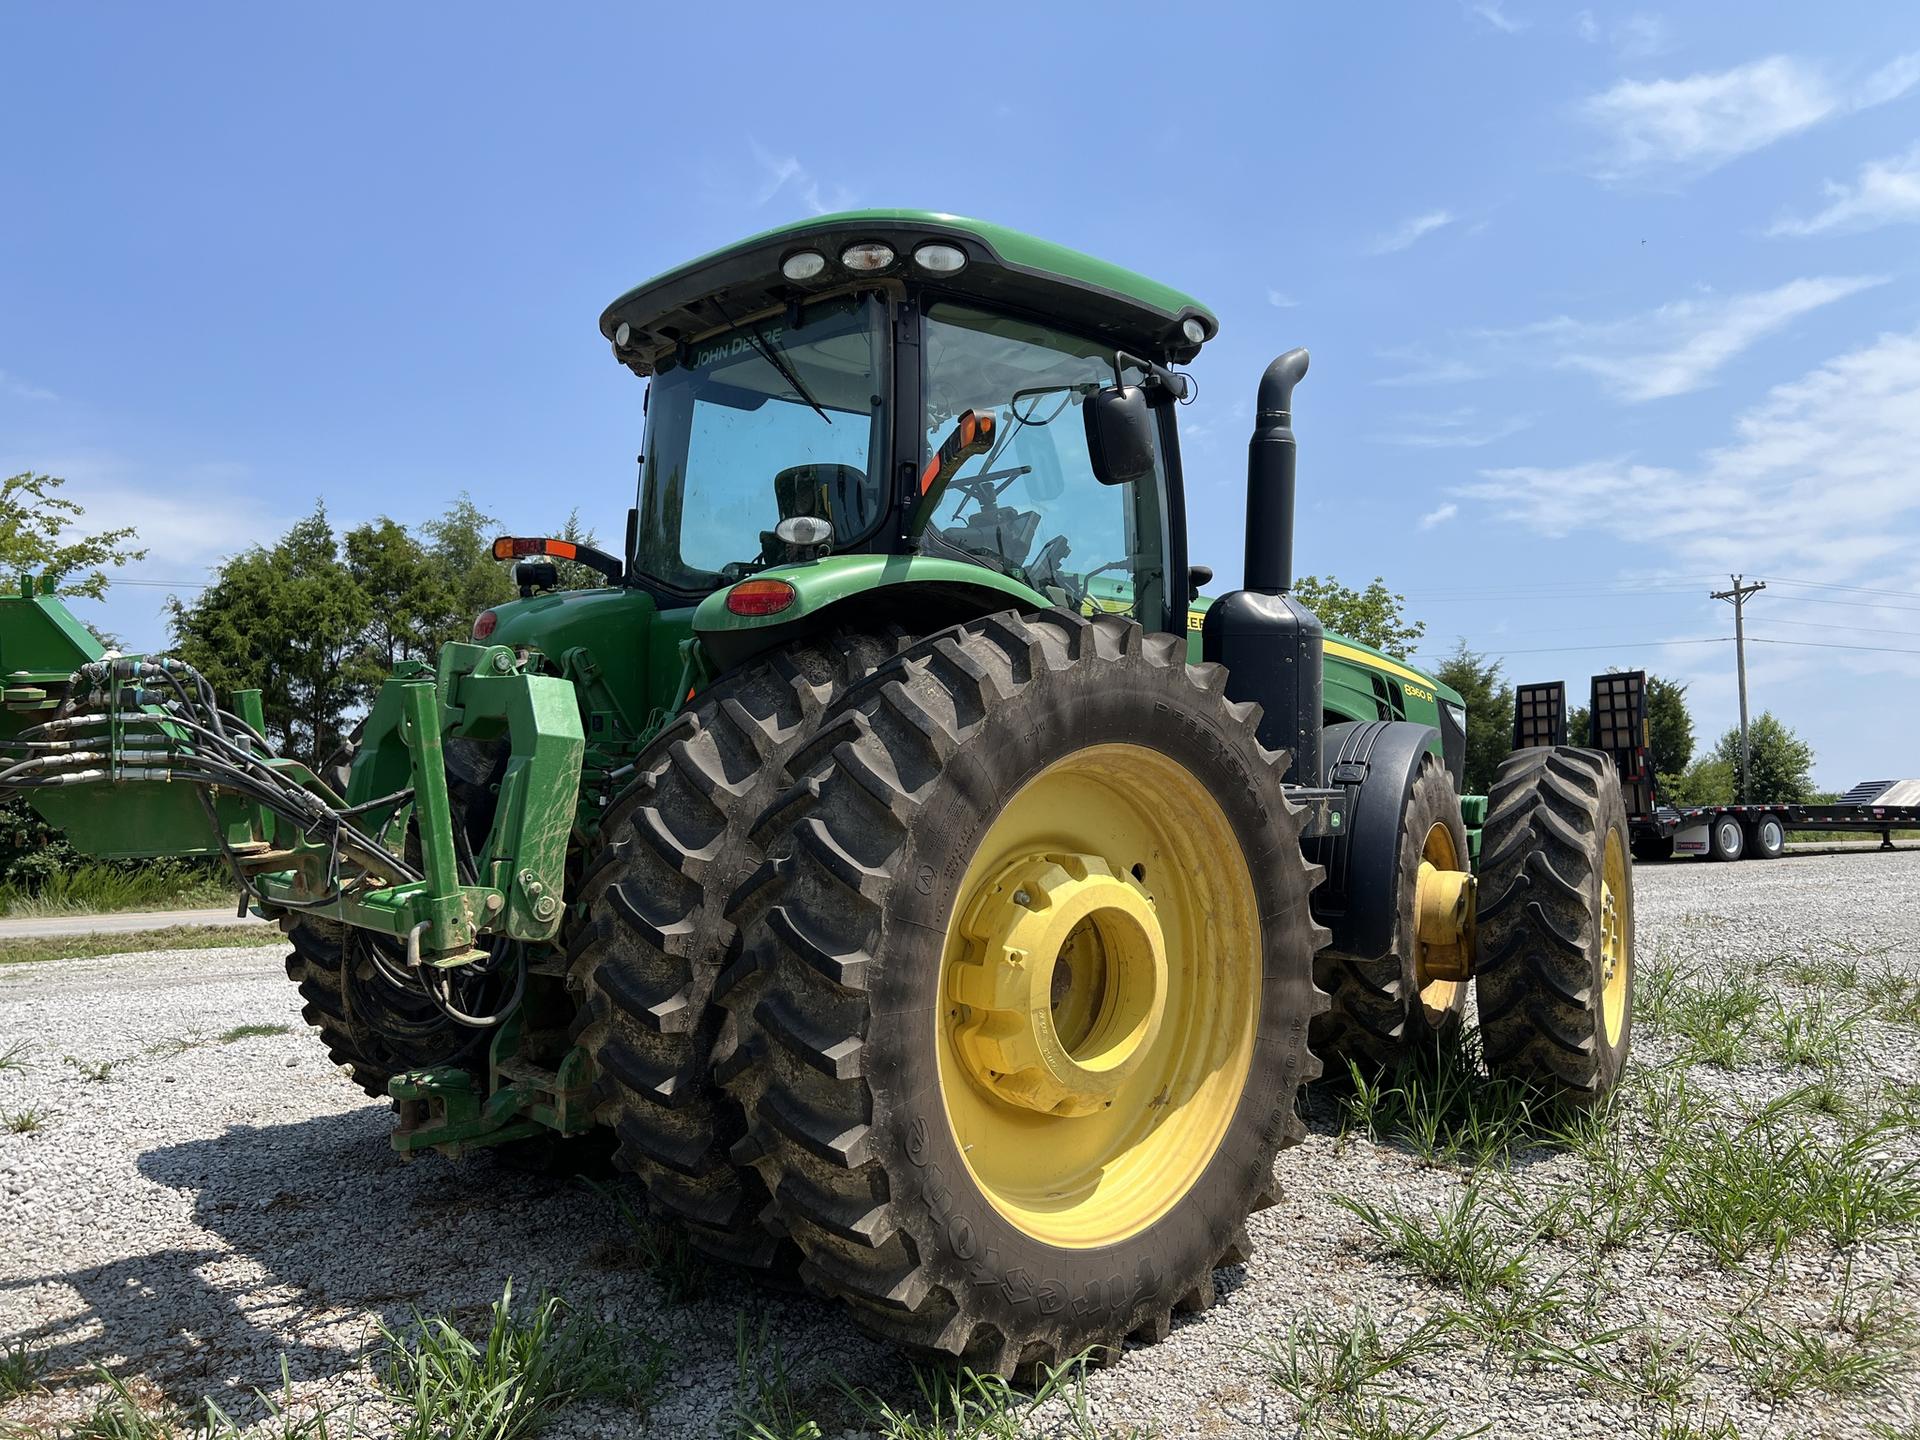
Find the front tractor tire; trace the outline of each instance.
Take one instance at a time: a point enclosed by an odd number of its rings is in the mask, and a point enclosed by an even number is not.
[[[681,1223],[694,1244],[708,1254],[754,1269],[778,1264],[776,1241],[759,1223],[765,1197],[754,1172],[737,1170],[726,1153],[742,1129],[727,1100],[710,1085],[708,1063],[719,1020],[708,1002],[735,936],[723,910],[732,891],[760,862],[751,824],[786,783],[785,763],[847,687],[901,647],[901,634],[890,629],[874,634],[831,633],[758,659],[704,690],[656,737],[638,760],[635,780],[609,808],[602,827],[604,847],[578,892],[588,915],[570,948],[569,983],[583,998],[574,1037],[595,1059],[596,1116],[617,1136],[616,1164],[639,1177],[656,1212]]]
[[[1628,823],[1613,762],[1604,752],[1564,747],[1517,750],[1502,763],[1490,795],[1479,880],[1477,1004],[1486,1061],[1494,1073],[1522,1078],[1575,1105],[1594,1104],[1609,1095],[1619,1082],[1629,1053],[1634,959],[1634,921]]]
[[[1320,1071],[1306,1038],[1324,998],[1313,983],[1312,955],[1326,937],[1308,910],[1315,873],[1300,849],[1301,814],[1280,783],[1288,759],[1256,743],[1257,708],[1227,701],[1224,669],[1186,664],[1184,636],[1146,635],[1130,621],[1048,612],[991,616],[934,637],[885,665],[832,714],[792,767],[798,779],[755,832],[768,857],[734,902],[742,956],[726,977],[716,1072],[748,1121],[735,1155],[758,1168],[773,1199],[768,1219],[798,1246],[810,1287],[845,1300],[864,1327],[909,1349],[1006,1373],[1167,1334],[1173,1313],[1212,1304],[1215,1269],[1247,1258],[1246,1215],[1273,1200],[1275,1153],[1303,1136],[1295,1092]]]
[[[331,1057],[369,1097],[387,1099],[389,1081],[404,1070],[453,1065],[485,1074],[491,1031],[460,1025],[435,1006],[424,990],[396,985],[376,962],[376,945],[392,970],[406,968],[400,944],[364,930],[303,916],[282,923],[293,948],[286,958],[286,971],[301,993],[304,1020],[318,1032]]]
[[[1330,995],[1330,1009],[1314,1022],[1311,1045],[1323,1061],[1343,1060],[1373,1070],[1389,1068],[1426,1051],[1435,1039],[1457,1031],[1469,986],[1464,979],[1436,978],[1430,971],[1419,928],[1419,903],[1423,877],[1431,887],[1470,870],[1470,853],[1459,798],[1448,771],[1436,757],[1423,760],[1400,818],[1397,885],[1390,902],[1397,908],[1390,951],[1374,960],[1323,949],[1315,961],[1316,983]]]

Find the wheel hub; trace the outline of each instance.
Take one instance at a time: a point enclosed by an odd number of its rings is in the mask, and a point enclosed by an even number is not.
[[[1099,855],[1048,852],[1015,859],[981,889],[960,927],[967,943],[965,959],[948,970],[948,999],[959,1008],[955,1033],[957,1051],[973,1081],[1003,1103],[1056,1116],[1090,1115],[1106,1108],[1152,1047],[1165,1013],[1168,977],[1166,943],[1152,898],[1131,874],[1116,875]]]
[[[1440,865],[1431,856],[1436,847],[1431,839],[1419,867],[1415,901],[1417,978],[1422,988],[1434,982],[1462,983],[1471,977],[1475,942],[1476,881],[1470,871],[1455,868],[1450,838]]]

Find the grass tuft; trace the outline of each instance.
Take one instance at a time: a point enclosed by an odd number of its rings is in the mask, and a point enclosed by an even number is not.
[[[1429,1322],[1394,1340],[1383,1334],[1373,1316],[1365,1313],[1348,1325],[1315,1318],[1293,1324],[1283,1340],[1270,1338],[1249,1349],[1263,1364],[1271,1381],[1298,1402],[1303,1420],[1330,1406],[1342,1411],[1352,1410],[1378,1382],[1414,1360],[1444,1348],[1446,1325]]]
[[[34,1052],[34,1047],[27,1041],[17,1041],[0,1050],[0,1073],[24,1073],[28,1066],[28,1061]]]
[[[251,1023],[233,1027],[217,1035],[217,1042],[224,1045],[251,1038],[282,1035],[290,1033],[293,1026],[283,1023]]]
[[[0,1128],[14,1134],[30,1134],[44,1129],[46,1125],[58,1112],[46,1106],[30,1104],[15,1110],[0,1110]]]
[[[1812,1392],[1835,1396],[1856,1395],[1884,1390],[1893,1376],[1906,1367],[1911,1346],[1867,1340],[1841,1332],[1818,1330],[1798,1324],[1739,1318],[1729,1323],[1722,1332],[1742,1380],[1757,1397],[1778,1403]]]
[[[586,1180],[588,1187],[612,1204],[628,1238],[608,1248],[615,1252],[604,1257],[612,1264],[641,1269],[653,1279],[666,1303],[678,1305],[688,1304],[707,1292],[714,1276],[710,1265],[691,1245],[681,1227],[659,1222],[637,1209],[627,1188]]]
[[[39,1391],[42,1387],[39,1381],[46,1370],[46,1361],[44,1356],[30,1349],[24,1341],[14,1341],[0,1349],[0,1402]]]
[[[381,1325],[376,1366],[385,1389],[406,1409],[395,1432],[399,1440],[517,1440],[536,1433],[570,1403],[589,1399],[622,1400],[643,1411],[664,1375],[664,1353],[657,1348],[639,1368],[622,1360],[612,1332],[590,1315],[570,1308],[558,1297],[542,1296],[529,1311],[515,1314],[511,1281],[490,1309],[490,1325],[476,1341],[446,1318],[415,1315],[406,1335]]]
[[[30,887],[14,883],[0,885],[0,915],[29,918],[132,910],[193,908],[232,903],[236,892],[232,880],[211,866],[164,861],[134,866],[87,861],[49,874]]]
[[[1536,1236],[1513,1234],[1510,1215],[1489,1198],[1484,1183],[1477,1177],[1468,1179],[1453,1200],[1415,1212],[1381,1207],[1349,1197],[1334,1197],[1334,1203],[1354,1214],[1374,1233],[1386,1253],[1401,1261],[1425,1280],[1455,1289],[1472,1299],[1517,1286],[1524,1278],[1527,1247]]]
[[[904,1409],[867,1391],[841,1387],[861,1423],[861,1431],[883,1440],[1024,1440],[1040,1434],[1056,1440],[1123,1440],[1143,1434],[1132,1426],[1118,1431],[1098,1424],[1085,1391],[1085,1357],[1044,1369],[1031,1392],[1023,1391],[997,1376],[962,1367],[957,1371],[914,1369],[917,1402]],[[746,1431],[751,1440],[810,1440],[821,1432],[816,1422],[804,1419],[797,1430]],[[1054,1407],[1055,1413],[1040,1415],[1045,1407]]]
[[[110,1081],[115,1070],[121,1062],[116,1060],[84,1061],[72,1055],[65,1055],[62,1061],[78,1073],[82,1079],[94,1083],[106,1083]]]

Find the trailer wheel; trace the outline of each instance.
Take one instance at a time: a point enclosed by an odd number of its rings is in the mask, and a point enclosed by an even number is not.
[[[595,1057],[597,1117],[619,1137],[615,1163],[639,1176],[656,1210],[686,1225],[689,1238],[705,1253],[756,1269],[776,1264],[776,1241],[758,1223],[766,1197],[754,1172],[735,1168],[726,1152],[742,1130],[738,1115],[710,1080],[709,1058],[719,1019],[708,999],[735,938],[724,912],[727,897],[761,859],[750,832],[754,819],[786,782],[785,763],[847,686],[899,648],[901,632],[889,629],[874,635],[835,633],[797,644],[750,664],[702,691],[642,752],[633,784],[609,807],[602,825],[603,848],[576,892],[587,913],[570,946],[568,983],[584,999],[574,1023],[574,1039]]]
[[[1709,853],[1714,860],[1730,862],[1742,859],[1745,847],[1745,828],[1737,817],[1729,814],[1722,814],[1714,818],[1709,831]]]
[[[1777,815],[1767,814],[1750,826],[1746,837],[1752,851],[1753,859],[1778,859],[1784,851],[1785,837],[1784,826]]]
[[[1577,1105],[1599,1101],[1614,1089],[1624,1068],[1630,1044],[1634,932],[1628,823],[1613,762],[1602,752],[1562,747],[1519,750],[1503,761],[1490,796],[1490,811],[1483,836],[1478,923],[1480,954],[1475,983],[1485,1057],[1493,1072],[1524,1078]]]
[[[1637,835],[1632,839],[1631,852],[1635,860],[1645,862],[1662,862],[1671,860],[1675,850],[1674,836],[1668,835]]]
[[[721,990],[727,1014],[715,1066],[749,1118],[738,1156],[760,1168],[774,1197],[769,1217],[798,1243],[809,1285],[846,1301],[861,1325],[909,1348],[1005,1373],[1168,1334],[1173,1312],[1212,1304],[1215,1268],[1247,1258],[1246,1214],[1273,1201],[1275,1152],[1305,1135],[1294,1108],[1298,1085],[1318,1072],[1306,1035],[1324,999],[1313,983],[1312,956],[1327,934],[1309,914],[1314,873],[1299,847],[1302,816],[1281,784],[1287,757],[1258,746],[1255,707],[1228,701],[1221,667],[1187,665],[1184,636],[1144,634],[1129,620],[1052,612],[995,615],[934,637],[887,664],[843,703],[793,766],[800,779],[761,822],[768,859],[734,900],[743,953]]]
[[[1313,1023],[1311,1046],[1321,1060],[1343,1059],[1382,1069],[1420,1052],[1428,1038],[1457,1029],[1469,987],[1467,981],[1435,978],[1426,973],[1418,910],[1423,871],[1439,883],[1470,868],[1468,842],[1457,793],[1442,762],[1430,756],[1421,764],[1400,820],[1398,884],[1392,897],[1368,897],[1396,907],[1392,947],[1386,955],[1370,960],[1328,949],[1315,957],[1316,982],[1330,995],[1330,1009]]]

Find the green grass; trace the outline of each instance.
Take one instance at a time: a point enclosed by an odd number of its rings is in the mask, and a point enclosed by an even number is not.
[[[1426,1323],[1395,1339],[1387,1338],[1372,1315],[1363,1314],[1351,1323],[1341,1324],[1315,1318],[1294,1324],[1283,1339],[1269,1339],[1249,1349],[1264,1367],[1270,1381],[1297,1401],[1303,1421],[1330,1408],[1343,1413],[1356,1409],[1374,1388],[1400,1368],[1421,1357],[1446,1348],[1445,1325]]]
[[[1741,1433],[1732,1420],[1723,1417],[1685,1416],[1670,1414],[1659,1422],[1653,1433],[1655,1440],[1741,1440]]]
[[[418,1314],[404,1335],[381,1324],[376,1368],[387,1394],[404,1409],[396,1429],[397,1440],[521,1440],[538,1432],[566,1406],[587,1399],[619,1401],[644,1412],[665,1373],[665,1352],[658,1347],[638,1366],[626,1362],[611,1331],[588,1313],[574,1310],[557,1297],[543,1296],[530,1308],[514,1311],[511,1281],[490,1309],[487,1329],[474,1339],[446,1318]]]
[[[172,950],[280,946],[285,940],[275,925],[237,924],[230,926],[177,926],[145,931],[105,932],[58,936],[15,937],[0,939],[0,965]]]
[[[108,1390],[82,1419],[62,1426],[0,1426],[0,1435],[9,1440],[362,1440],[363,1433],[353,1412],[340,1419],[338,1409],[294,1402],[286,1362],[282,1358],[282,1390],[277,1397],[256,1389],[254,1393],[265,1412],[265,1418],[247,1424],[236,1420],[211,1399],[203,1399],[197,1409],[186,1413],[173,1406],[151,1406],[136,1396],[126,1382],[102,1369],[95,1376]]]
[[[1537,1234],[1515,1234],[1511,1214],[1491,1199],[1481,1178],[1469,1178],[1452,1201],[1413,1210],[1382,1207],[1348,1197],[1334,1197],[1334,1202],[1360,1219],[1374,1234],[1383,1251],[1427,1281],[1451,1288],[1472,1299],[1487,1297],[1497,1290],[1516,1288],[1525,1277],[1527,1253]]]
[[[1723,1069],[1735,1069],[1754,1058],[1762,1025],[1761,1013],[1769,998],[1754,969],[1728,968],[1702,977],[1697,970],[1681,970],[1659,956],[1642,970],[1636,997],[1636,1021],[1685,1042],[1681,1064],[1704,1063]]]
[[[1656,1328],[1631,1328],[1595,1337],[1579,1345],[1538,1345],[1525,1353],[1526,1362],[1567,1370],[1581,1379],[1588,1387],[1622,1400],[1657,1401],[1671,1408],[1686,1399],[1709,1360],[1694,1339],[1676,1340]],[[1612,1353],[1603,1350],[1611,1344]]]
[[[914,1369],[917,1401],[903,1407],[866,1391],[841,1387],[862,1432],[884,1440],[1022,1440],[1043,1435],[1050,1440],[1144,1440],[1143,1432],[1131,1426],[1116,1430],[1099,1424],[1085,1392],[1085,1360],[1078,1359],[1044,1371],[1032,1391],[1023,1391],[994,1375],[983,1375],[964,1367],[956,1371]],[[812,1440],[829,1432],[789,1401],[776,1426],[739,1431],[744,1440]],[[1040,1414],[1048,1406],[1057,1407],[1057,1414]]]
[[[0,1128],[14,1134],[30,1134],[43,1129],[48,1121],[58,1113],[53,1109],[37,1105],[27,1105],[17,1110],[0,1111]]]
[[[219,1044],[231,1044],[245,1039],[290,1034],[293,1026],[285,1023],[250,1023],[236,1026],[220,1033],[216,1038]]]
[[[1893,969],[1884,969],[1863,982],[1862,989],[1867,1008],[1874,1017],[1884,1022],[1920,1028],[1920,980]]]
[[[750,1328],[744,1313],[736,1318],[736,1364],[735,1397],[732,1432],[736,1440],[821,1440],[827,1432],[814,1414],[818,1398],[811,1392],[797,1392],[782,1346],[768,1335],[768,1324],[764,1316],[757,1328]],[[906,1427],[915,1412],[896,1412],[890,1407],[880,1407],[890,1423],[897,1417],[896,1433],[905,1436],[914,1433]],[[937,1411],[933,1425],[949,1423]]]
[[[1403,1145],[1431,1163],[1475,1165],[1537,1148],[1578,1148],[1606,1118],[1567,1110],[1540,1089],[1514,1078],[1490,1076],[1484,1066],[1478,1034],[1467,1029],[1437,1043],[1378,1077],[1349,1062],[1350,1089],[1342,1097],[1344,1132],[1361,1132],[1374,1142]]]
[[[1829,1069],[1845,1062],[1858,1051],[1865,1011],[1859,1008],[1842,1009],[1825,994],[1805,1003],[1774,1001],[1767,1024],[1776,1051],[1787,1064]]]
[[[39,1382],[46,1369],[45,1357],[29,1349],[24,1341],[15,1341],[0,1349],[0,1402],[38,1391],[42,1388]]]
[[[1790,1400],[1811,1392],[1833,1396],[1853,1396],[1885,1390],[1894,1377],[1907,1367],[1912,1346],[1910,1337],[1901,1344],[1794,1324],[1755,1319],[1735,1319],[1722,1330],[1737,1371],[1754,1396],[1773,1402]]]
[[[600,1257],[609,1264],[640,1269],[652,1277],[667,1304],[686,1305],[707,1292],[713,1277],[711,1267],[691,1246],[682,1228],[657,1222],[637,1209],[627,1188],[587,1180],[588,1187],[612,1204],[627,1236]]]
[[[50,875],[33,887],[16,884],[0,885],[0,916],[33,917],[149,909],[208,907],[232,902],[237,892],[231,878],[209,866],[166,861],[135,866],[89,861]]]
[[[111,1080],[113,1072],[121,1062],[116,1060],[84,1061],[72,1055],[63,1056],[64,1063],[78,1073],[82,1079],[94,1083],[106,1083]]]
[[[27,1062],[34,1052],[34,1048],[29,1041],[16,1041],[0,1050],[0,1073],[24,1073],[28,1067]]]

